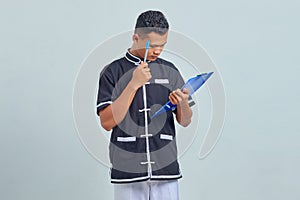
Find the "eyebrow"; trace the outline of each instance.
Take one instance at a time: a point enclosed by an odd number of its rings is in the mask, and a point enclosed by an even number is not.
[[[150,43],[150,46],[151,48],[160,47],[164,47],[162,46],[166,45],[167,42],[164,43],[160,45],[156,44],[151,45]]]

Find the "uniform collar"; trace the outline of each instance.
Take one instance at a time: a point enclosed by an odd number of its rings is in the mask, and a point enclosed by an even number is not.
[[[135,65],[139,65],[140,64],[142,60],[138,57],[134,55],[130,52],[130,49],[128,49],[126,53],[125,58],[129,61],[135,64]],[[148,64],[149,63],[152,62],[147,60]]]

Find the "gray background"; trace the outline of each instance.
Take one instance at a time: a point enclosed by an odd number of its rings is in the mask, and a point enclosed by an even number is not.
[[[223,78],[227,100],[226,107],[227,111],[225,124],[221,139],[212,153],[205,160],[198,160],[197,155],[201,141],[196,141],[180,160],[184,177],[180,182],[180,192],[182,199],[201,199],[210,200],[225,199],[264,200],[299,199],[300,158],[299,143],[299,94],[300,84],[296,82],[299,71],[298,51],[300,30],[299,25],[299,1],[294,0],[214,1],[144,1],[36,1],[1,1],[0,5],[0,93],[1,129],[0,142],[0,198],[5,200],[66,199],[112,199],[112,187],[109,183],[107,167],[103,166],[90,156],[82,145],[76,133],[72,110],[72,93],[76,76],[84,59],[95,46],[115,34],[132,29],[137,16],[142,11],[152,8],[164,11],[171,25],[171,29],[184,33],[202,45],[216,63]]]

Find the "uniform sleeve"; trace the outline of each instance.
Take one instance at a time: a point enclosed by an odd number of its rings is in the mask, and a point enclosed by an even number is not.
[[[99,115],[99,111],[103,109],[112,103],[112,95],[115,83],[114,82],[113,76],[110,69],[107,67],[105,68],[104,68],[100,75],[99,80],[99,85],[98,89],[97,102],[96,109],[97,115]]]

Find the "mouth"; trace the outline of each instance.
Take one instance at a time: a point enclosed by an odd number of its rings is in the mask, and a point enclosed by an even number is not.
[[[152,60],[155,60],[159,57],[157,56],[150,56],[151,61]]]

